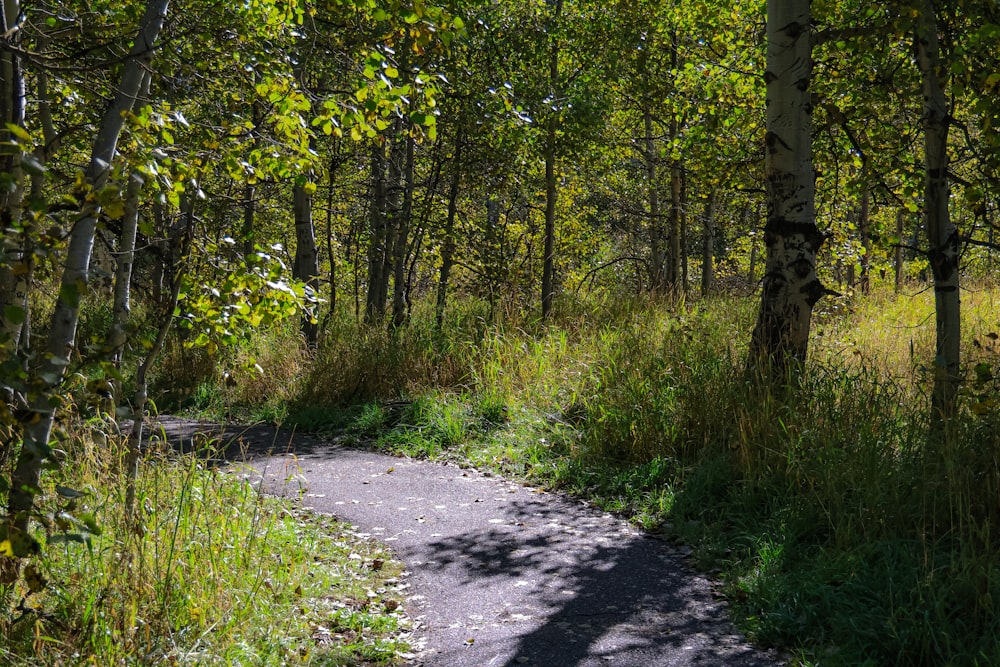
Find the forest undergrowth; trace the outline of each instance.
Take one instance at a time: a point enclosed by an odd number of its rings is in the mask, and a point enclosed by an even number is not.
[[[55,665],[397,665],[408,649],[410,629],[404,605],[402,567],[383,546],[329,517],[305,512],[293,502],[261,496],[250,473],[219,467],[214,448],[227,443],[199,442],[199,455],[182,457],[163,449],[150,449],[135,483],[135,513],[127,512],[119,430],[109,419],[72,419],[59,430],[66,464],[46,476],[41,514],[48,534],[46,549],[26,567],[23,582],[5,592],[5,612],[0,618],[0,664],[21,667]]]
[[[419,304],[405,329],[357,328],[348,317],[334,323],[308,365],[288,362],[289,331],[258,340],[230,360],[232,369],[245,368],[250,358],[265,371],[214,371],[187,404],[214,414],[279,420],[415,456],[453,459],[582,496],[664,538],[691,544],[696,565],[720,577],[740,628],[762,645],[784,647],[801,665],[1000,665],[1000,535],[1000,448],[998,312],[995,290],[967,290],[963,296],[966,338],[962,411],[943,438],[930,438],[928,411],[933,343],[933,295],[916,289],[902,296],[884,292],[825,301],[816,313],[809,366],[801,383],[778,390],[763,390],[749,381],[742,364],[757,304],[748,298],[719,297],[687,303],[615,298],[563,301],[551,323],[510,317],[488,322],[483,305],[468,301],[452,309],[442,331],[436,331],[430,304]]]
[[[933,354],[933,294],[915,289],[901,296],[883,292],[825,300],[816,311],[808,371],[796,385],[767,391],[749,381],[743,362],[757,304],[750,298],[721,296],[690,302],[614,297],[562,301],[550,322],[512,315],[490,320],[487,305],[470,300],[454,304],[439,332],[431,303],[418,302],[408,324],[399,330],[358,325],[349,314],[330,319],[317,350],[306,350],[293,326],[275,328],[218,357],[172,343],[155,380],[162,408],[222,419],[272,421],[420,457],[445,458],[588,498],[664,539],[690,544],[695,564],[722,580],[736,622],[756,643],[781,647],[800,665],[1000,665],[1000,539],[995,531],[1000,522],[1000,379],[1000,317],[995,290],[968,289],[963,295],[965,381],[960,414],[943,438],[930,438],[928,416]],[[113,541],[99,542],[54,568],[52,579],[101,581],[90,595],[102,605],[65,599],[77,617],[38,627],[87,628],[102,651],[131,642],[147,655],[171,655],[154,637],[204,631],[186,650],[243,650],[239,630],[270,619],[248,618],[255,606],[211,597],[239,594],[226,582],[218,592],[180,597],[162,582],[182,575],[193,592],[212,573],[245,567],[260,592],[303,614],[267,613],[281,624],[282,645],[248,648],[279,660],[317,650],[317,627],[328,627],[331,610],[311,610],[309,600],[347,600],[331,637],[349,654],[389,661],[405,649],[394,600],[385,605],[351,589],[319,597],[304,582],[333,577],[349,560],[341,553],[330,558],[331,575],[310,558],[322,539],[352,545],[286,507],[259,500],[244,484],[189,461],[163,466],[147,482],[143,534],[160,531],[159,544],[190,544],[208,560],[186,563],[178,551],[150,553]],[[285,546],[228,551],[220,528],[194,529],[209,506],[233,507],[246,532]],[[123,590],[142,568],[155,613],[143,618]],[[19,631],[41,651],[63,639],[38,633],[26,622]],[[393,584],[389,573],[386,582],[362,584],[391,596]],[[206,645],[210,637],[229,637],[228,649]],[[198,512],[170,512],[175,508],[198,502]],[[358,628],[383,625],[382,629],[348,631],[356,613]],[[208,503],[206,493],[238,495]],[[79,609],[116,609],[89,617]],[[142,542],[119,529],[120,541]],[[361,565],[384,556],[362,555]],[[184,497],[165,500],[175,487]]]

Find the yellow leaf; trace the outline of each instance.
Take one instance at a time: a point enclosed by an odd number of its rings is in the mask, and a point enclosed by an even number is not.
[[[10,557],[14,557],[14,552],[12,544],[9,539],[4,539],[6,540],[0,541],[0,555]]]

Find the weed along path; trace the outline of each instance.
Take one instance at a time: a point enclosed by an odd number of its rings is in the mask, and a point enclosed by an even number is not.
[[[216,432],[236,452],[243,450],[267,492],[298,497],[306,508],[333,514],[392,547],[409,571],[409,615],[415,619],[415,664],[427,667],[574,667],[759,666],[780,664],[776,655],[753,648],[728,623],[723,602],[715,598],[710,582],[687,567],[679,550],[639,532],[623,520],[576,501],[455,466],[393,457],[344,447],[314,437],[277,431],[269,427],[215,427],[164,417],[161,424],[173,443],[190,442],[194,432]]]

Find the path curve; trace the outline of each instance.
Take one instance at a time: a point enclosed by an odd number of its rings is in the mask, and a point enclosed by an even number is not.
[[[621,519],[576,500],[451,465],[395,457],[346,447],[311,436],[280,431],[268,426],[226,427],[164,417],[161,428],[174,445],[188,448],[195,433],[211,433],[230,444],[228,455],[242,452],[262,478],[266,492],[301,497],[304,506],[339,517],[391,547],[411,572],[409,612],[415,620],[416,666],[437,667],[757,667],[782,664],[775,653],[751,647],[726,618],[725,603],[714,595],[711,582],[685,564],[682,551],[640,532]]]

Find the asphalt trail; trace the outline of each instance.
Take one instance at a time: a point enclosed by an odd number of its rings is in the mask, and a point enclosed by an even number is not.
[[[577,501],[455,466],[386,456],[264,426],[222,427],[163,417],[162,427],[175,446],[188,446],[195,432],[213,432],[229,445],[228,458],[244,455],[261,477],[266,492],[300,497],[304,507],[335,515],[390,546],[410,571],[409,613],[415,620],[416,664],[431,667],[757,667],[782,664],[776,654],[751,647],[728,622],[723,601],[714,596],[710,580],[689,568],[680,550],[641,533],[621,519]]]

